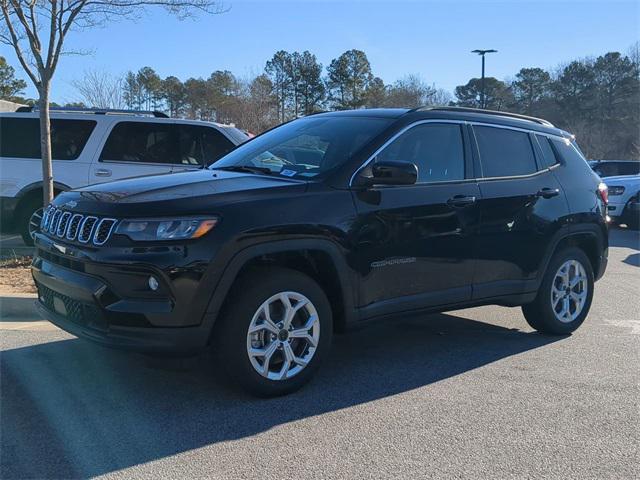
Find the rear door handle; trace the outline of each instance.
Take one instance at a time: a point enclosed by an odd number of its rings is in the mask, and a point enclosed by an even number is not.
[[[560,191],[559,189],[547,188],[543,188],[537,192],[536,196],[541,197],[546,199],[554,197],[559,195]]]
[[[95,176],[105,177],[109,177],[112,175],[112,171],[110,169],[100,168],[95,170]]]
[[[465,207],[474,204],[476,201],[476,197],[474,196],[457,195],[447,200],[447,205],[455,207]]]

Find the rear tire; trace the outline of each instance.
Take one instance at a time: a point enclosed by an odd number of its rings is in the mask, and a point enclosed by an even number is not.
[[[574,331],[583,323],[589,312],[593,296],[594,278],[592,267],[588,258],[582,250],[574,247],[569,247],[556,252],[550,262],[535,300],[531,303],[523,306],[522,310],[526,320],[531,327],[542,333],[557,335],[566,335]]]
[[[250,271],[241,278],[235,286],[214,328],[212,342],[219,365],[223,366],[230,380],[246,391],[257,396],[270,397],[288,394],[300,388],[311,379],[330,350],[332,331],[332,316],[331,307],[323,290],[313,279],[297,271],[278,267],[265,267]],[[290,326],[286,321],[290,317]]]

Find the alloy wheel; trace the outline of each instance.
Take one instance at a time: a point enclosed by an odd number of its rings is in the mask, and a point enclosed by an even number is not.
[[[555,316],[558,320],[564,323],[569,323],[577,319],[583,310],[587,299],[588,291],[588,281],[585,269],[581,263],[576,260],[568,260],[561,265],[556,274],[552,283],[551,292],[551,306]]]
[[[35,236],[35,234],[39,232],[43,215],[44,209],[41,207],[34,211],[29,220],[28,227],[28,233],[32,240]]]
[[[308,298],[299,293],[291,291],[276,293],[265,301],[257,310],[253,316],[247,332],[247,354],[254,369],[263,377],[277,381],[289,379],[299,374],[309,363],[313,357],[318,346],[320,334],[320,322],[316,308]]]

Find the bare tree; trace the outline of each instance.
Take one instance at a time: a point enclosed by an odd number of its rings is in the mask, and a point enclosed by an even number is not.
[[[80,79],[73,80],[71,83],[77,92],[82,103],[90,107],[109,109],[119,109],[124,108],[123,85],[124,81],[122,77],[112,75],[107,72],[93,70],[85,72],[84,76]]]
[[[139,15],[145,9],[151,6],[163,7],[173,14],[183,18],[199,12],[208,13],[223,13],[223,7],[220,1],[214,0],[0,0],[0,8],[5,23],[0,30],[0,42],[12,46],[22,67],[38,91],[39,101],[43,182],[43,195],[45,205],[53,199],[53,185],[51,155],[51,136],[49,114],[50,90],[53,77],[61,55],[65,52],[64,47],[67,36],[71,31],[100,26],[111,20]]]

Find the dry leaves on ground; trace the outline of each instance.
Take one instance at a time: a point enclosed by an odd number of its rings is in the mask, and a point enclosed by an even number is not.
[[[37,293],[35,288],[30,269],[31,261],[31,257],[19,257],[0,261],[0,295],[5,295],[31,293]]]

